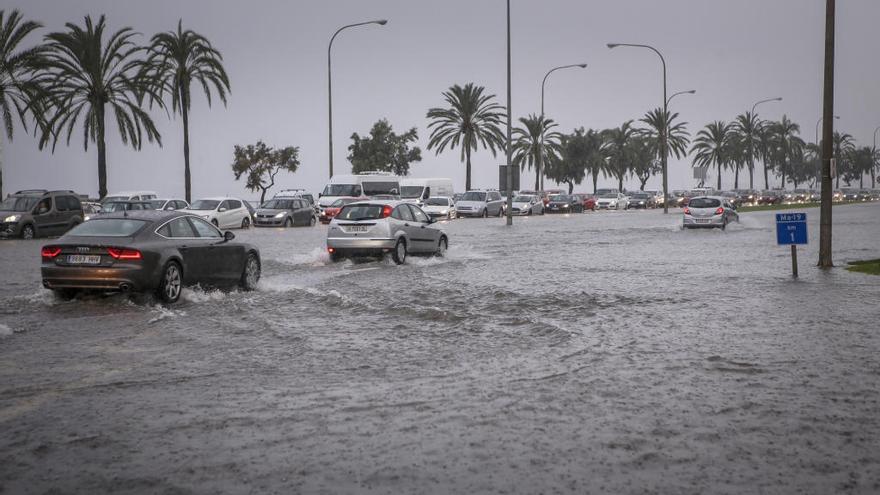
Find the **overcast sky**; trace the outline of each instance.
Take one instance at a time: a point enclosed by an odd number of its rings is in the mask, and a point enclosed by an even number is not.
[[[45,34],[90,15],[106,14],[110,29],[133,26],[145,44],[153,33],[176,28],[177,21],[209,38],[222,53],[232,86],[228,107],[208,108],[203,95],[195,95],[191,117],[191,152],[194,197],[224,194],[259,197],[234,180],[230,167],[233,146],[263,140],[272,146],[298,145],[302,164],[296,175],[279,176],[279,185],[319,191],[328,180],[326,55],[329,38],[341,25],[379,18],[390,19],[385,27],[372,25],[343,31],[333,45],[335,173],[348,173],[347,149],[351,133],[367,134],[375,120],[386,117],[398,132],[416,126],[424,159],[412,167],[412,176],[451,177],[458,191],[464,187],[464,168],[457,150],[439,155],[427,150],[427,108],[442,105],[441,93],[453,84],[477,83],[506,103],[505,4],[503,0],[192,1],[140,0],[4,0],[3,9],[15,9],[46,26],[24,44],[37,44]],[[802,126],[801,137],[812,142],[821,111],[825,0],[550,0],[538,1],[512,0],[512,108],[515,119],[540,110],[540,82],[546,71],[554,66],[586,62],[589,68],[555,72],[547,82],[546,113],[567,133],[578,127],[605,128],[616,126],[662,104],[662,80],[660,60],[649,50],[605,47],[608,42],[653,44],[667,59],[669,93],[696,88],[697,94],[677,96],[670,107],[688,121],[691,135],[713,120],[730,121],[760,99],[782,95],[785,101],[759,106],[760,117],[775,120],[785,114]],[[871,145],[873,129],[880,124],[880,65],[877,60],[879,5],[877,0],[838,1],[835,97],[836,129],[851,133],[861,145]],[[17,128],[14,143],[3,142],[4,189],[68,188],[95,196],[97,189],[96,147],[84,152],[79,130],[68,147],[61,142],[54,154],[38,150],[34,139]],[[182,126],[179,117],[169,120],[162,111],[152,113],[162,135],[163,147],[147,143],[140,152],[122,145],[115,128],[108,129],[108,190],[150,189],[166,196],[183,196]],[[497,187],[497,166],[504,160],[480,149],[473,157],[475,187]],[[694,186],[690,160],[670,160],[670,189]],[[732,187],[732,176],[723,176],[723,187]],[[600,179],[600,186],[616,184],[613,179]],[[659,175],[648,184],[659,189]]]

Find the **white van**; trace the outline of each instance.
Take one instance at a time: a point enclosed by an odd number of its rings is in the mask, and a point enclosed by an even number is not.
[[[400,196],[403,201],[420,204],[426,199],[430,197],[453,197],[454,192],[452,180],[447,178],[403,178],[401,182]]]
[[[105,196],[101,202],[102,203],[114,201],[143,201],[157,198],[157,193],[154,191],[122,191],[124,192],[119,192]]]
[[[319,195],[318,204],[320,208],[326,208],[338,199],[346,197],[356,197],[382,195],[399,195],[401,178],[392,174],[381,172],[370,172],[354,175],[336,175],[331,178],[330,182]]]

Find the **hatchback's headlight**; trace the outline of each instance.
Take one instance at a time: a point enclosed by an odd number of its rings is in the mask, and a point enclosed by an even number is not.
[[[284,217],[285,215],[285,213],[283,212],[276,214],[274,218],[279,219]]]
[[[445,215],[449,213],[449,210],[447,209],[443,210],[441,210],[440,213],[441,215]]]
[[[9,215],[11,216],[7,216],[4,220],[4,222],[16,222],[19,220],[19,216],[17,215]]]

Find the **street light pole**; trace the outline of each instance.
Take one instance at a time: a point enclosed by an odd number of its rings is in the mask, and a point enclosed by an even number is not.
[[[572,64],[555,67],[549,70],[545,75],[542,81],[541,90],[541,114],[540,112],[542,126],[544,119],[545,84],[550,74],[558,70],[577,67],[582,68],[587,68],[587,63],[582,63],[580,64]],[[543,168],[544,146],[544,129],[542,127],[539,146],[539,153],[537,167],[538,171],[539,183],[536,183],[536,190],[544,190],[543,178],[544,180]]]
[[[655,52],[660,58],[663,68],[663,100],[664,104],[663,108],[664,116],[664,120],[661,131],[662,175],[662,184],[664,200],[664,214],[668,214],[668,202],[664,199],[668,197],[668,171],[667,156],[668,154],[666,120],[668,113],[667,86],[667,71],[665,59],[659,50],[649,45],[639,44],[610,43],[606,45],[610,49],[620,46],[643,48],[649,49]]]
[[[506,216],[506,225],[511,227],[513,223],[512,216],[513,187],[512,156],[512,135],[511,84],[511,39],[510,0],[506,1],[507,8],[507,116],[506,139]]]
[[[753,105],[749,116],[753,121],[751,126],[752,128],[749,134],[749,156],[750,178],[750,190],[754,189],[753,179],[754,167],[754,147],[753,138],[758,122],[755,112],[757,106],[763,103],[775,101],[782,101],[783,97],[777,97],[773,98],[770,98],[758,101]],[[765,173],[765,189],[769,188],[766,175]]]
[[[835,41],[835,0],[826,0],[825,33],[823,77],[823,116],[825,120],[823,124],[821,160],[821,168],[822,172],[821,185],[820,227],[819,257],[818,266],[824,268],[833,267],[832,246],[832,184],[831,169],[833,129],[834,101],[834,63]]]
[[[697,90],[690,90],[686,91],[683,91],[677,92],[670,96],[666,101],[666,105],[668,106],[670,102],[671,102],[673,98],[679,95],[686,94],[695,94]]]
[[[333,174],[333,153],[332,130],[332,84],[331,61],[331,51],[333,42],[338,34],[345,29],[370,24],[384,25],[389,21],[382,19],[350,24],[339,28],[332,36],[328,45],[327,65],[328,71],[328,134],[329,156],[329,176],[332,180]]]
[[[818,147],[820,143],[819,142],[819,124],[824,120],[824,116],[818,119],[815,128],[815,143]],[[839,120],[841,116],[835,115],[832,117],[836,120]]]
[[[880,129],[879,125],[874,131],[873,136],[872,159],[872,167],[871,171],[872,185],[872,189],[876,188],[875,187],[875,170],[877,167],[876,159],[877,151],[877,134]]]

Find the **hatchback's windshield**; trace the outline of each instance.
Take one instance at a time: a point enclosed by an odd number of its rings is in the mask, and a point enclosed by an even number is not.
[[[0,211],[8,211],[21,212],[30,211],[36,204],[39,198],[33,197],[8,197],[0,203]]]
[[[603,193],[599,195],[600,198],[604,198],[608,199],[609,198],[614,199],[618,198],[617,193]]]
[[[351,221],[377,219],[382,218],[383,214],[383,205],[368,204],[345,205],[337,216],[337,219],[344,220],[353,220]]]
[[[648,194],[640,193],[635,193],[637,194],[633,194],[632,197],[634,199],[648,199],[649,197],[649,195]]]
[[[550,197],[550,201],[557,202],[569,202],[571,201],[571,197],[566,195],[554,195]]]
[[[106,213],[119,212],[127,210],[140,210],[155,209],[151,203],[125,202],[107,202],[102,207],[102,212]]]
[[[689,201],[688,206],[691,208],[716,208],[720,206],[720,202],[718,199],[710,198],[694,198]]]
[[[513,202],[522,203],[526,203],[531,201],[533,197],[529,196],[518,196],[514,197]]]
[[[348,198],[343,198],[335,201],[330,205],[331,207],[340,208],[345,205],[357,201],[356,199]]]
[[[107,196],[100,202],[104,203],[113,202],[126,201],[132,199],[128,196]]]
[[[327,196],[361,196],[361,187],[355,184],[328,184],[323,191],[322,195]]]
[[[428,206],[448,206],[448,200],[449,199],[440,197],[441,198],[429,198],[424,202]]]
[[[460,201],[486,201],[486,193],[484,192],[471,191],[464,194]]]
[[[115,218],[111,219],[95,219],[85,222],[70,230],[67,235],[71,236],[86,237],[128,237],[133,235],[146,225],[146,221],[134,219]]]
[[[197,200],[191,204],[190,209],[193,210],[213,210],[217,208],[221,201],[213,200]]]
[[[159,209],[161,208],[165,205],[166,201],[164,200],[150,200],[149,203],[153,209]]]
[[[293,209],[292,200],[272,199],[272,200],[267,201],[260,207],[266,209]]]
[[[400,196],[403,198],[410,199],[420,198],[422,194],[423,190],[423,186],[401,186]]]

